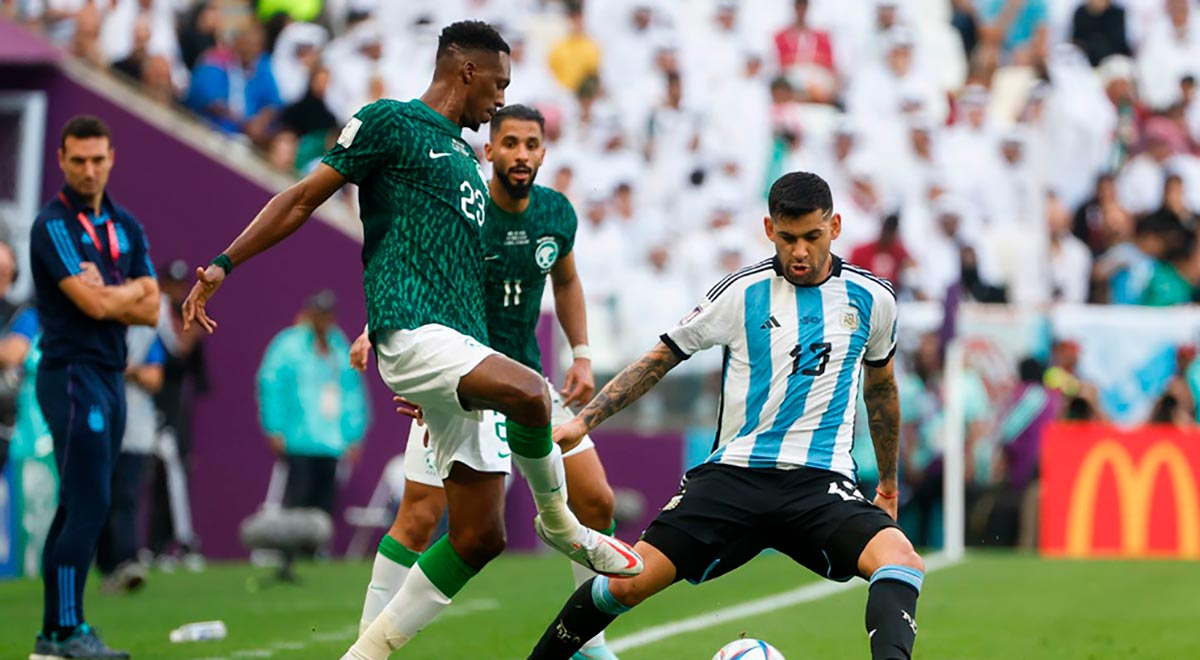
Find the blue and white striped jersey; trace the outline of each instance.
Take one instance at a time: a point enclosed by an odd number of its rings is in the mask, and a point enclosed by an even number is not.
[[[796,286],[785,279],[776,257],[735,271],[715,285],[696,309],[660,338],[681,358],[717,345],[725,348],[722,392],[714,451],[706,461],[756,468],[791,469],[804,466],[831,470],[855,479],[855,465],[851,455],[855,410],[863,365],[885,366],[895,351],[897,310],[894,290],[888,282],[833,256],[831,277],[817,286]]]

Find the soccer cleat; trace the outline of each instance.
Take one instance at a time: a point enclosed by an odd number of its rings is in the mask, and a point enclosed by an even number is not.
[[[39,635],[33,654],[29,656],[31,660],[128,660],[131,656],[126,652],[111,649],[103,642],[92,628],[85,623],[77,627],[70,637],[61,641],[48,640]]]
[[[534,520],[535,531],[544,542],[576,562],[599,574],[611,577],[627,577],[640,574],[644,567],[643,560],[628,544],[585,527],[581,526],[582,534],[581,538],[572,539],[563,537],[553,537],[543,526],[539,515]]]
[[[63,657],[60,652],[58,643],[51,639],[46,637],[39,633],[37,636],[33,653],[29,656],[29,660],[57,660]]]
[[[116,569],[111,577],[114,581],[118,592],[132,593],[137,591],[144,585],[147,574],[146,567],[139,562],[131,560],[123,563]]]
[[[617,656],[605,645],[581,649],[572,656],[571,660],[619,660]]]

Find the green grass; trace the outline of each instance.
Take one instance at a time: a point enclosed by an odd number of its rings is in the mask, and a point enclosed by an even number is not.
[[[974,554],[965,563],[930,574],[920,603],[917,657],[940,660],[991,659],[1171,659],[1200,657],[1200,632],[1195,627],[1196,595],[1200,590],[1200,564],[1185,562],[1090,562],[1052,561],[1007,554]],[[153,574],[143,593],[130,597],[101,597],[93,579],[87,591],[88,618],[113,644],[130,649],[138,660],[267,657],[286,659],[338,658],[353,640],[369,564],[302,565],[302,586],[247,587],[268,572],[242,565],[218,565],[201,574]],[[459,597],[455,605],[397,657],[522,658],[570,590],[570,572],[563,560],[552,556],[506,558],[487,568]],[[770,641],[792,660],[868,657],[862,618],[867,589],[861,584],[848,591],[748,619],[725,622],[622,653],[623,660],[706,659],[741,632]],[[781,556],[763,556],[738,572],[701,587],[676,586],[618,620],[609,630],[610,640],[648,627],[782,592],[816,579]],[[30,581],[0,583],[0,659],[24,658],[40,620],[40,583]],[[229,638],[220,642],[170,644],[166,634],[181,623],[220,618],[229,626]]]

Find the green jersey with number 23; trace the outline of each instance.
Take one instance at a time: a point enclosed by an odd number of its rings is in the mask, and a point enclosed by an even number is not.
[[[461,136],[461,128],[419,100],[404,102],[383,99],[363,107],[346,125],[337,141],[322,161],[359,186],[360,214],[364,230],[363,259],[369,330],[373,338],[382,329],[414,329],[424,325],[441,324],[488,344],[484,299],[482,233],[489,199],[487,183],[475,154]]]

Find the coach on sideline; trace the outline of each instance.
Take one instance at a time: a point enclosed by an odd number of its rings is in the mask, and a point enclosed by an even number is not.
[[[43,552],[44,608],[43,624],[32,658],[129,658],[127,653],[110,650],[85,621],[82,602],[88,570],[109,511],[112,478],[126,422],[124,379],[127,325],[157,325],[159,310],[159,292],[142,226],[104,192],[115,159],[108,126],[93,116],[76,116],[63,127],[57,159],[66,185],[41,209],[32,227],[30,244],[32,271],[43,333],[40,345],[43,355],[37,379],[37,399],[51,431],[60,479],[59,503]]]

